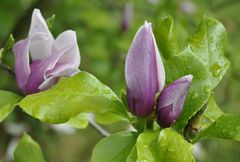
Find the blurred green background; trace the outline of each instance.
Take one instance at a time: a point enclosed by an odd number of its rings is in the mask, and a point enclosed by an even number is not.
[[[215,97],[219,106],[226,112],[240,113],[240,52],[240,20],[239,16],[240,6],[240,0],[194,0],[190,1],[184,0],[135,0],[137,1],[123,0],[119,1],[113,0],[0,0],[0,47],[4,45],[10,33],[13,33],[16,40],[26,38],[29,27],[32,12],[34,8],[39,8],[46,19],[54,14],[56,18],[51,30],[55,37],[65,30],[69,29],[76,30],[78,37],[78,42],[81,54],[81,64],[80,69],[85,70],[93,74],[104,83],[109,86],[119,95],[121,89],[125,87],[124,74],[124,62],[126,54],[137,29],[146,20],[155,24],[169,14],[174,18],[176,31],[179,44],[183,47],[184,43],[195,29],[205,14],[214,17],[223,23],[226,28],[228,35],[228,43],[226,47],[226,55],[231,62],[231,66],[223,80],[217,88]],[[40,143],[47,161],[52,162],[90,162],[91,151],[95,145],[102,137],[90,126],[84,130],[77,130],[64,128],[64,131],[58,131],[50,125],[44,124],[26,115],[20,110],[16,109],[4,122],[0,124],[0,160],[7,162],[11,161],[11,147],[21,135],[23,131],[27,131],[36,141]],[[240,143],[228,140],[216,139],[209,140],[204,140],[198,144],[195,150],[197,161],[202,162],[240,162]],[[5,72],[0,71],[0,89],[12,91],[19,93],[15,80],[12,76]],[[127,128],[123,123],[117,123],[105,128],[111,132],[115,132]],[[4,58],[5,62],[13,67],[13,55],[10,51]],[[123,30],[122,23],[126,8],[129,14],[127,26]]]

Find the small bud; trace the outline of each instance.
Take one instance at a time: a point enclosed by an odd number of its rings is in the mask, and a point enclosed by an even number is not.
[[[193,76],[192,75],[188,75],[178,79],[172,83],[167,87],[163,90],[159,97],[157,104],[157,120],[160,126],[164,128],[169,127],[178,119],[182,111],[184,105],[185,99],[187,95],[192,79]]]
[[[133,11],[133,7],[132,3],[128,3],[124,6],[123,15],[121,21],[121,31],[124,32],[128,30],[131,22],[132,20]]]

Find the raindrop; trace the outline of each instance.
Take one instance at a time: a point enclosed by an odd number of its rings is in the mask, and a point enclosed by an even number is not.
[[[214,41],[213,37],[210,37],[210,43],[213,43],[213,39]]]
[[[191,97],[192,100],[194,100],[198,97],[198,93],[194,92],[192,96]]]
[[[95,88],[94,91],[95,94],[98,94],[99,93],[99,89],[97,88]]]
[[[109,94],[110,92],[111,91],[107,89],[105,90],[104,91],[105,94]]]
[[[210,72],[211,71],[214,77],[218,77],[220,75],[222,66],[222,63],[217,63],[213,64],[210,68]]]
[[[208,85],[203,88],[203,89],[205,93],[209,93],[211,91],[211,87]]]
[[[228,133],[228,130],[224,129],[222,131],[223,135],[224,134]]]

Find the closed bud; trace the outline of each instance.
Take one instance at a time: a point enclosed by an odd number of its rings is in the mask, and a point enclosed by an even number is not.
[[[182,111],[187,94],[192,80],[192,75],[188,75],[178,79],[171,84],[162,91],[158,99],[157,104],[157,120],[160,126],[164,128],[169,127],[178,119]]]

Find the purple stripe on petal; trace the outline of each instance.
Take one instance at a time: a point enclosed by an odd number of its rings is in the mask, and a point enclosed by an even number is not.
[[[134,39],[130,48],[126,59],[125,72],[125,77],[127,85],[127,91],[128,105],[131,112],[136,115],[142,117],[150,115],[152,113],[154,106],[154,99],[157,92],[161,91],[165,83],[165,73],[163,65],[156,43],[155,38],[152,32],[151,24],[146,22],[138,31]]]
[[[188,75],[178,79],[172,83],[167,87],[163,90],[159,97],[157,104],[157,120],[160,126],[163,127],[168,127],[172,125],[179,117],[182,111],[184,105],[185,99],[187,95],[192,79],[192,75]]]

